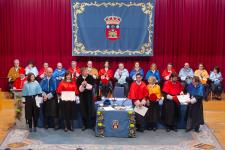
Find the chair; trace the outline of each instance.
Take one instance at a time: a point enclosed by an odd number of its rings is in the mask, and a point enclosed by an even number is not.
[[[125,97],[124,88],[124,87],[115,86],[113,92],[113,97],[120,98],[121,98]]]

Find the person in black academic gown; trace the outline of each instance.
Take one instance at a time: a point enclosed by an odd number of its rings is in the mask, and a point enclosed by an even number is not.
[[[203,125],[204,123],[203,110],[203,106],[202,102],[204,94],[204,88],[200,81],[199,77],[195,76],[194,76],[192,80],[192,83],[188,86],[187,91],[190,94],[191,98],[189,101],[186,101],[190,104],[188,104],[187,115],[187,125],[186,130],[187,132],[192,130],[193,129],[196,131],[194,132],[199,132],[200,125]]]
[[[92,93],[94,83],[94,79],[90,74],[89,76],[88,69],[86,68],[82,68],[81,70],[81,74],[77,79],[77,85],[79,89],[80,106],[82,119],[83,124],[82,131],[87,130],[85,129],[89,128],[93,129],[95,125],[95,105],[93,99],[93,91]]]
[[[183,94],[184,87],[182,85],[178,80],[178,77],[176,73],[172,73],[169,80],[165,82],[162,90],[164,94],[164,99],[162,109],[162,120],[166,126],[167,133],[168,132],[171,130],[177,131],[177,123],[179,119],[180,107],[180,105],[177,95]]]
[[[49,126],[48,125],[49,118],[52,117],[54,118],[54,126],[56,131],[59,128],[58,123],[58,102],[56,92],[56,82],[55,77],[54,79],[52,75],[53,73],[53,69],[49,67],[48,69],[47,67],[47,76],[43,78],[43,79],[40,83],[43,93],[42,93],[44,101],[43,105],[44,107],[44,114],[45,122],[44,120],[45,127],[47,130]]]

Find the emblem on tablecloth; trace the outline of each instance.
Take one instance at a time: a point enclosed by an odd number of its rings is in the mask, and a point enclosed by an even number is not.
[[[112,123],[112,128],[114,129],[118,129],[119,127],[119,121],[117,120],[113,120]]]
[[[109,40],[118,40],[120,37],[120,22],[122,21],[120,17],[116,16],[106,16],[108,17],[104,17],[106,18],[104,19],[106,23],[106,30],[105,28],[106,38]]]

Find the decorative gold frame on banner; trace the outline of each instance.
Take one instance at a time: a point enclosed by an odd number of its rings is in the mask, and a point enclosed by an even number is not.
[[[74,18],[72,25],[73,24],[74,31],[73,32],[74,44],[73,55],[74,53],[77,55],[81,54],[96,55],[100,54],[103,55],[120,55],[118,54],[124,55],[128,55],[132,56],[137,55],[151,56],[153,55],[153,51],[151,47],[152,40],[151,35],[153,26],[152,17],[152,11],[153,7],[151,3],[150,2],[146,3],[131,3],[133,2],[128,3],[108,2],[99,3],[95,2],[87,3],[83,3],[75,2],[77,3],[73,3],[74,15],[73,14]],[[86,6],[107,7],[120,7],[124,6],[128,7],[132,7],[136,6],[137,7],[141,7],[141,8],[143,12],[144,13],[149,15],[149,20],[150,22],[148,27],[149,37],[149,42],[142,45],[140,50],[133,51],[131,50],[86,50],[84,44],[78,41],[78,37],[77,35],[79,27],[78,28],[77,19],[77,15],[81,14],[85,11],[85,7],[88,7]]]

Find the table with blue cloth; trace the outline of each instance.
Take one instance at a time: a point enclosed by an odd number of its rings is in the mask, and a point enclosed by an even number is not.
[[[105,128],[107,131],[107,132],[103,133],[106,135],[104,136],[113,136],[120,137],[118,136],[124,137],[128,137],[128,124],[129,124],[128,120],[129,114],[128,115],[128,110],[119,110],[107,111],[102,110],[101,112],[105,114],[102,114],[105,116],[104,119],[105,120],[107,125]],[[113,122],[112,124],[113,117],[117,117],[118,116],[122,116],[118,119],[120,120],[124,120],[125,123],[121,125],[119,121],[119,127],[126,126],[126,130],[125,128],[126,131],[122,132],[124,134],[119,135],[115,132],[116,133],[112,133],[110,130],[108,133],[108,128],[112,128]],[[183,103],[180,107],[180,117],[177,126],[178,129],[185,129],[186,127],[186,120],[185,120],[187,105],[183,105]],[[131,100],[127,99],[120,98],[116,99],[109,99],[111,105],[116,106],[125,106],[130,107],[133,105],[132,104]],[[77,115],[76,120],[74,120],[74,128],[81,128],[82,126],[82,121],[80,112],[80,108],[79,104],[75,104],[74,107],[74,108],[78,110],[78,114]],[[44,127],[44,116],[43,107],[41,104],[39,118],[38,123],[38,127]],[[103,104],[103,101],[98,101],[96,102],[96,106],[97,114],[101,104]],[[160,128],[165,128],[165,127],[162,122],[159,122],[158,125],[159,130]],[[53,127],[53,119],[51,120],[50,118],[49,123],[49,127]],[[63,122],[61,118],[60,121],[60,127],[63,128]],[[162,102],[160,102],[160,108],[162,108]],[[113,129],[112,131],[118,131],[114,129]],[[104,124],[100,124],[99,123],[100,126]],[[97,122],[98,121],[97,118],[96,121]],[[118,124],[116,123],[114,122],[114,124]],[[96,126],[97,127],[98,124],[97,123]],[[97,116],[98,118],[98,113]],[[111,123],[110,121],[111,118]]]
[[[133,110],[132,103],[129,99],[125,99],[123,100],[107,100],[99,102],[96,103],[97,107],[96,126],[95,130],[96,136],[101,137],[135,137],[135,131],[136,133],[135,124],[135,114]]]

